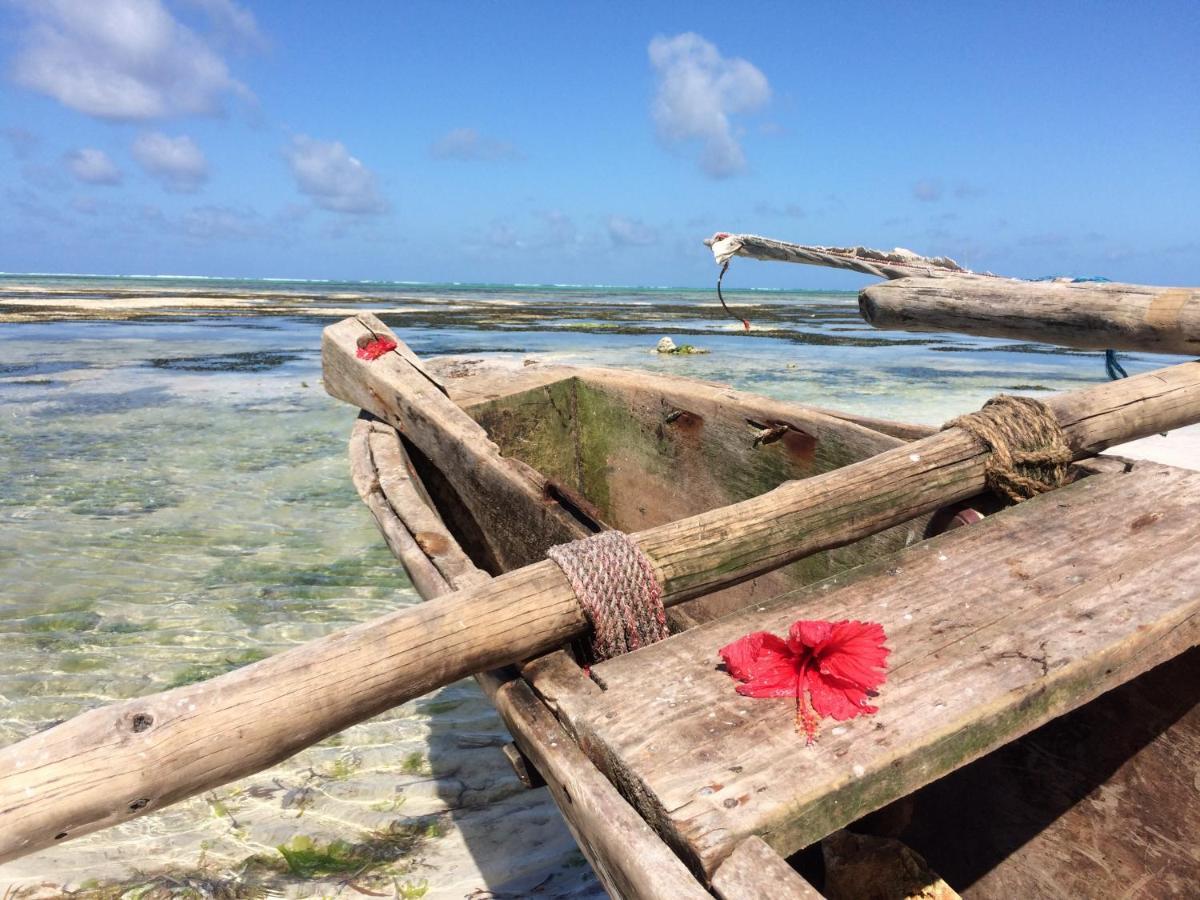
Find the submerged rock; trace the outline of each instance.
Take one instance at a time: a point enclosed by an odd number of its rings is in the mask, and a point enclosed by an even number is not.
[[[663,337],[658,342],[654,351],[661,354],[691,355],[694,354],[707,354],[709,350],[700,348],[687,344],[677,346],[670,337]]]

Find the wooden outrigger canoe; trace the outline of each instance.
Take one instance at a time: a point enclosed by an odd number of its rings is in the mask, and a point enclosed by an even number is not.
[[[510,758],[531,784],[545,782],[601,882],[618,897],[813,897],[817,890],[784,860],[789,856],[829,896],[905,896],[921,887],[953,894],[896,836],[918,847],[949,882],[972,896],[1165,896],[1200,877],[1193,841],[1200,819],[1194,764],[1200,757],[1200,656],[1187,650],[1200,638],[1197,546],[1200,475],[1153,464],[1101,459],[1077,467],[1077,483],[1007,510],[985,494],[673,608],[671,639],[583,669],[567,648],[480,677],[515,739]],[[765,399],[716,385],[643,372],[449,359],[421,362],[400,343],[398,366],[413,376],[387,379],[396,394],[377,406],[339,362],[361,334],[392,336],[376,318],[333,325],[326,336],[326,388],[401,425],[364,411],[353,431],[350,454],[354,482],[385,537],[426,600],[480,582],[545,555],[547,547],[607,528],[636,532],[726,505],[903,445],[927,429],[848,417]],[[836,728],[808,750],[792,731],[787,703],[768,709],[736,694],[717,665],[716,648],[751,630],[782,631],[799,618],[871,618],[885,622],[898,658],[878,716]],[[493,502],[499,487],[479,487],[483,469],[510,482],[503,504]],[[823,843],[825,872],[801,852]]]

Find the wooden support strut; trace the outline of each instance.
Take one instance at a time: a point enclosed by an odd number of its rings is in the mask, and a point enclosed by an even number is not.
[[[542,561],[424,604],[335,633],[215,679],[91,710],[0,751],[0,862],[156,810],[176,801],[266,768],[333,733],[460,678],[546,652],[585,632],[588,623],[566,579],[554,562]],[[787,483],[761,496],[637,533],[634,539],[654,564],[667,606],[749,579],[819,551],[840,546],[982,491],[988,451],[963,430],[953,428],[815,478]],[[1047,399],[1076,456],[1089,455],[1111,445],[1200,421],[1200,362],[1184,364]],[[388,356],[374,362],[355,361],[353,341],[325,349],[344,367],[360,364],[364,381],[377,383],[389,366]]]
[[[901,250],[890,251],[798,245],[752,235],[721,234],[705,241],[720,264],[735,256],[839,268],[888,279],[864,289],[858,298],[861,317],[875,328],[920,332],[948,332],[1025,341],[1035,341],[1080,349],[1135,351],[1200,356],[1200,290],[1107,282],[1029,281],[971,272],[945,257],[924,257]]]

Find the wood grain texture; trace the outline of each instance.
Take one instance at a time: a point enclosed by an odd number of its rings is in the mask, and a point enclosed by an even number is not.
[[[802,245],[754,235],[718,233],[704,242],[713,252],[718,263],[726,262],[736,255],[767,261],[788,262],[843,269],[890,279],[922,274],[932,277],[948,277],[969,272],[947,257],[925,257],[900,248],[890,251],[885,251],[863,247],[833,247],[814,245]]]
[[[742,841],[716,871],[712,879],[713,890],[721,900],[821,900],[821,895],[766,843],[756,836],[751,836]]]
[[[971,900],[1005,900],[1040,897],[1125,897],[1140,900],[1192,897],[1200,880],[1200,784],[1196,766],[1200,755],[1200,648],[1195,648],[911,795],[914,816],[898,837],[922,854],[935,869]]]
[[[595,518],[626,532],[635,532],[761,495],[785,482],[809,478],[901,445],[902,441],[799,405],[781,403],[716,385],[634,371],[555,367],[560,377],[525,390],[466,406],[506,456],[522,460],[557,486],[583,499]],[[928,520],[919,517],[846,546],[822,551],[729,588],[705,594],[667,612],[673,630],[681,630],[909,545],[924,536]],[[507,372],[484,365],[472,366],[474,383],[484,379],[504,384]],[[764,431],[779,439],[761,442]]]
[[[576,840],[611,897],[644,900],[699,900],[710,896],[676,856],[582,752],[525,682],[518,680],[502,685],[493,701],[522,751],[547,781],[547,785]]]
[[[1200,642],[1200,475],[1141,463],[1129,474],[1097,475],[911,548],[889,561],[865,567],[835,583],[806,588],[757,610],[746,611],[592,668],[604,695],[570,712],[579,741],[677,850],[710,874],[745,836],[758,834],[785,856]],[[793,729],[794,703],[740,697],[718,664],[717,649],[744,634],[761,630],[783,633],[798,618],[870,620],[884,624],[893,653],[877,716],[827,726],[817,746],[808,749]]]
[[[389,549],[402,563],[414,587],[423,596],[431,596],[439,592],[444,580],[434,565],[418,545],[409,531],[395,514],[379,483],[379,477],[371,456],[370,443],[372,419],[360,417],[355,423],[350,441],[349,456],[352,481],[360,497],[371,512]]]
[[[511,681],[502,671],[477,675],[517,743],[504,749],[524,783],[531,788],[546,785],[581,849],[611,897],[632,900],[665,900],[708,896],[688,870],[571,740],[547,707],[522,683]],[[380,483],[390,486],[387,507],[370,506],[384,534],[400,530],[439,534],[439,542],[424,541],[418,551],[426,554],[425,565],[436,570],[428,588],[419,589],[425,600],[432,600],[466,584],[490,581],[490,576],[473,567],[451,535],[445,531],[426,498],[419,480],[410,473],[397,433],[388,425],[361,419],[356,423],[355,439],[366,424],[379,451],[364,460],[362,444],[351,444],[351,463]],[[539,670],[548,684],[565,663],[573,669],[573,685],[598,693],[599,689],[560,651],[541,658],[546,661],[529,674],[536,679]],[[411,575],[413,562],[408,554],[400,558]],[[566,675],[557,677],[565,690]]]
[[[1200,356],[1200,289],[1156,287],[1115,283],[1032,282],[983,276],[911,277],[869,286],[860,293],[860,315],[873,326],[882,329],[927,332],[949,332],[1039,342],[1084,349],[1111,349]]]
[[[483,429],[444,394],[440,382],[410,359],[411,351],[388,353],[373,362],[356,357],[360,340],[376,335],[393,336],[390,330],[371,313],[363,313],[325,328],[322,338],[323,385],[330,394],[355,405],[398,429],[440,467],[486,535],[496,559],[508,570],[542,559],[548,545],[581,538],[591,533],[556,503],[547,500],[545,480],[536,472],[515,460],[504,458]]]
[[[587,624],[567,581],[554,563],[542,561],[448,596],[334,634],[212,680],[95,709],[0,751],[0,860],[119,822],[267,767],[334,732],[464,676],[539,655],[583,633]],[[848,543],[981,491],[987,451],[958,429],[951,429],[835,471],[783,485],[762,496],[634,535],[652,561],[669,605],[750,579],[819,551]],[[1200,363],[1188,363],[1047,400],[1065,428],[1072,447],[1080,452],[1200,420]],[[540,540],[561,524],[555,512],[539,520],[510,526],[532,530],[522,541]],[[443,433],[427,408],[412,407],[404,422]],[[432,386],[423,390],[430,403],[450,401]],[[525,554],[531,544],[513,539],[513,554]],[[332,369],[345,368],[346,353],[334,353]],[[369,384],[351,391],[371,403]],[[492,512],[507,527],[503,504]],[[460,448],[447,451],[468,466]]]

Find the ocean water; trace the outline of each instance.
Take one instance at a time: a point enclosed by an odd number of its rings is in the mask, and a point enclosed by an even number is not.
[[[350,485],[345,446],[356,411],[326,396],[320,385],[319,330],[348,311],[374,308],[420,355],[463,354],[643,368],[718,381],[782,399],[931,424],[973,409],[999,390],[1034,394],[1105,381],[1102,355],[1004,341],[878,332],[859,321],[853,293],[745,291],[726,294],[736,312],[753,323],[749,334],[720,308],[711,290],[505,285],[433,285],[7,276],[0,283],[0,746],[16,741],[88,708],[208,677],[418,600]],[[331,895],[354,888],[401,897],[603,896],[543,791],[524,791],[500,754],[504,728],[471,682],[462,682],[351,729],[272,769],[133,822],[0,866],[0,883],[12,897],[54,896],[82,886],[100,896]],[[707,349],[703,355],[661,356],[651,350],[663,335]],[[1122,362],[1131,373],[1168,364],[1164,358],[1130,354]],[[45,308],[46,297],[86,306]]]

